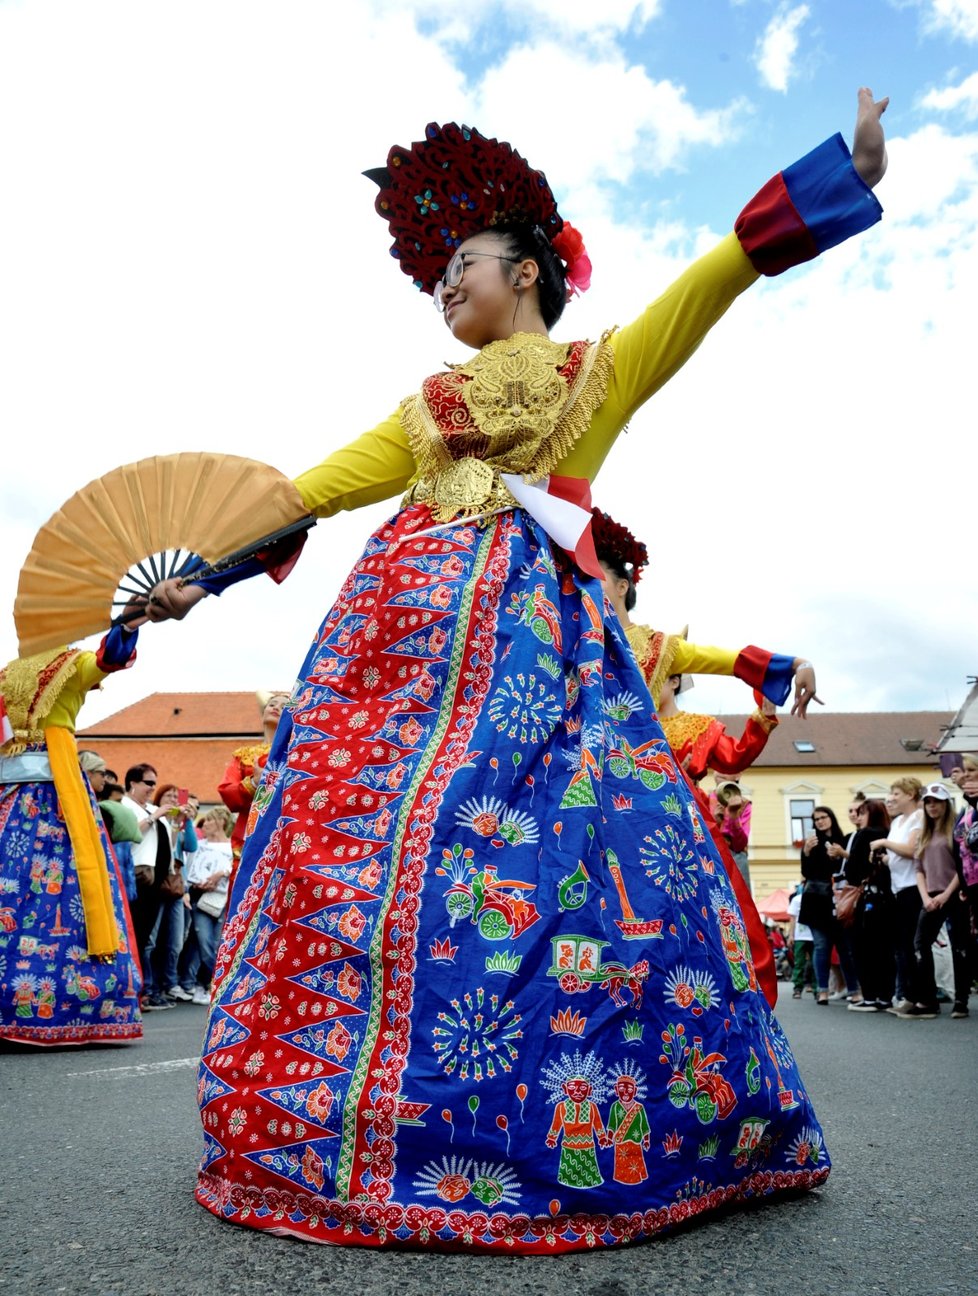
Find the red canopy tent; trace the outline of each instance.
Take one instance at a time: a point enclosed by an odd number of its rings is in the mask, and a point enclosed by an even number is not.
[[[786,888],[779,888],[757,903],[757,909],[762,918],[770,919],[777,922],[787,922],[790,918],[787,908],[790,896]]]

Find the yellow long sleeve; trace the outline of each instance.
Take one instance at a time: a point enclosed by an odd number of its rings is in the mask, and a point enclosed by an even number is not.
[[[49,726],[68,730],[74,733],[77,717],[89,691],[97,685],[106,677],[106,673],[98,667],[96,653],[86,651],[79,654],[76,659],[74,672],[66,682],[57,699],[45,717],[43,724],[45,729]]]
[[[719,647],[693,644],[677,636],[673,641],[675,650],[667,674],[712,674],[732,676],[739,651]]]
[[[306,506],[318,517],[328,517],[339,511],[355,509],[403,493],[416,471],[415,461],[397,411],[390,417],[294,480]]]
[[[610,341],[615,354],[614,370],[607,396],[586,431],[555,471],[561,475],[594,479],[618,435],[638,408],[681,368],[735,299],[759,278],[743,250],[733,232],[696,261],[632,323],[612,334]]]

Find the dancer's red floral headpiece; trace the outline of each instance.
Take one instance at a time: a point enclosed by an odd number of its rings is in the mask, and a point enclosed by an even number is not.
[[[475,129],[462,125],[429,123],[423,140],[406,149],[395,145],[388,154],[387,165],[364,173],[381,187],[374,208],[388,222],[394,241],[390,253],[421,290],[431,295],[453,252],[464,240],[502,220],[523,220],[540,228],[564,264],[569,297],[589,288],[592,267],[579,232],[562,219],[544,173],[531,168],[524,158],[507,143],[484,137]]]
[[[640,541],[624,526],[599,509],[593,508],[592,513],[592,532],[598,559],[610,563],[615,563],[627,571],[632,582],[637,585],[640,579],[642,570],[649,562],[647,546]]]

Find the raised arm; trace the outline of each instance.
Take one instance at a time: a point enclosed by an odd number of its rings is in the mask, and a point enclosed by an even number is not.
[[[767,182],[741,212],[730,235],[692,265],[631,324],[611,336],[616,362],[607,397],[588,430],[556,469],[558,474],[593,479],[617,436],[637,408],[652,396],[689,358],[733,301],[761,275],[772,276],[812,259],[877,222],[883,212],[870,187],[877,183],[887,165],[880,118],[888,100],[875,103],[869,90],[860,90],[854,145],[859,158],[851,154],[838,133]]]
[[[804,658],[774,654],[751,645],[738,652],[730,650],[692,644],[676,636],[669,661],[664,668],[667,674],[713,674],[732,675],[748,684],[776,705],[783,705],[790,695],[794,684],[794,696],[791,714],[804,718],[812,701],[823,704],[816,694],[815,668]]]

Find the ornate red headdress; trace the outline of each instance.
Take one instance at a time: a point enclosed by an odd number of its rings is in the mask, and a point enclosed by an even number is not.
[[[462,125],[429,123],[423,140],[406,149],[395,145],[389,152],[386,166],[364,172],[381,187],[374,208],[387,221],[394,240],[390,253],[421,290],[431,295],[453,252],[465,239],[494,225],[501,217],[520,218],[540,227],[565,265],[569,296],[586,290],[590,283],[591,265],[580,234],[562,219],[544,173],[531,168],[524,158],[507,143],[484,137],[475,129]]]
[[[642,569],[649,563],[648,552],[644,543],[640,541],[624,526],[599,509],[593,508],[592,513],[592,532],[598,559],[624,568],[634,585],[639,582]]]

